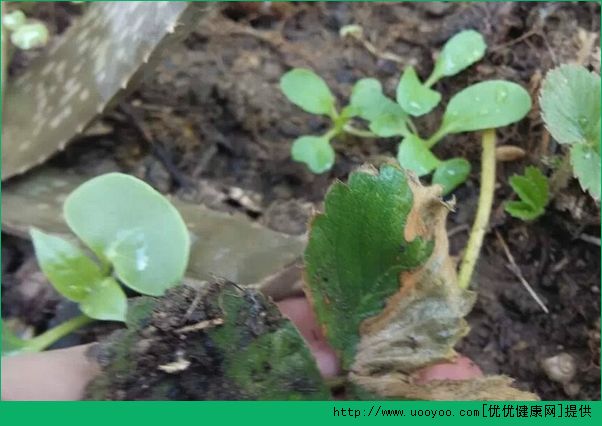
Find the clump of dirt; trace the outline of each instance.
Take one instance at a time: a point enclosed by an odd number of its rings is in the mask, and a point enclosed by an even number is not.
[[[316,365],[304,341],[289,320],[283,318],[275,305],[267,300],[262,294],[253,290],[244,290],[229,281],[209,284],[183,285],[171,290],[162,298],[140,298],[134,301],[128,312],[128,328],[116,332],[92,352],[104,371],[88,386],[88,399],[131,400],[208,400],[283,399],[327,399],[329,394],[321,379]]]

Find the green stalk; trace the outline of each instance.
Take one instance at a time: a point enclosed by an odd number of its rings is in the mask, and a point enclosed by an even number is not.
[[[343,131],[347,133],[358,137],[367,138],[378,138],[378,136],[372,132],[367,130],[358,129],[354,127],[350,124],[346,124],[342,127]]]
[[[22,340],[24,346],[21,351],[26,352],[37,352],[42,351],[63,337],[88,324],[93,321],[93,319],[84,315],[80,315],[69,320],[33,338],[25,340]]]
[[[465,289],[469,287],[476,263],[478,259],[485,233],[486,233],[492,208],[495,184],[495,152],[496,138],[494,129],[488,129],[483,132],[482,139],[481,180],[481,186],[477,211],[464,256],[460,268],[458,283],[461,288]]]
[[[447,130],[443,128],[445,127],[440,127],[426,142],[426,146],[430,149],[444,137],[447,135]]]

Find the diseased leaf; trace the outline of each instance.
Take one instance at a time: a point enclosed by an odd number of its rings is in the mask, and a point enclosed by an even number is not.
[[[509,180],[511,186],[520,199],[520,201],[511,201],[505,204],[505,210],[514,217],[526,220],[533,220],[542,215],[549,200],[549,185],[546,176],[536,167],[530,166],[525,169],[524,176],[516,175],[512,176]]]
[[[82,302],[87,296],[91,288],[99,283],[103,276],[98,266],[78,248],[69,242],[59,237],[47,234],[35,228],[30,231],[37,260],[42,271],[58,292],[68,299],[77,302]]]
[[[434,247],[428,259],[420,268],[401,272],[399,291],[387,300],[386,308],[379,314],[364,321],[360,326],[361,338],[349,378],[365,392],[371,392],[381,398],[423,399],[427,400],[440,399],[448,400],[461,399],[537,399],[533,394],[516,390],[510,386],[512,380],[503,376],[491,376],[468,380],[437,381],[424,384],[419,379],[421,370],[426,367],[441,362],[453,360],[457,355],[453,348],[469,330],[464,318],[474,304],[475,294],[458,286],[455,265],[449,255],[449,246],[445,221],[451,207],[439,199],[440,187],[423,187],[417,182],[409,181],[413,196],[413,204],[404,229],[404,237],[408,240],[422,239],[434,241]]]
[[[328,139],[324,137],[312,136],[302,136],[294,141],[291,152],[294,161],[305,163],[312,172],[319,174],[328,171],[334,163],[335,157],[335,153]]]
[[[127,286],[143,294],[154,295],[161,295],[166,289],[179,283],[183,276],[188,262],[190,241],[186,226],[178,212],[169,201],[147,184],[131,176],[118,173],[110,173],[92,179],[84,183],[69,195],[64,204],[64,214],[69,227],[99,258],[113,266],[116,276]]]
[[[280,81],[280,85],[281,89],[287,98],[293,103],[304,110],[310,113],[328,115],[332,112],[335,106],[335,99],[325,81],[311,70],[298,68],[290,71],[283,75]]]
[[[127,298],[121,287],[112,277],[109,277],[97,282],[91,286],[89,294],[81,301],[80,308],[84,314],[91,318],[99,320],[116,321],[125,321],[127,309]]]
[[[578,65],[562,65],[548,72],[544,80],[540,94],[540,102],[543,118],[547,128],[551,134],[559,143],[568,144],[585,143],[598,146],[600,142],[600,99],[601,95],[600,76]]]
[[[484,56],[486,48],[486,44],[481,34],[473,30],[465,30],[455,35],[447,41],[437,59],[432,75],[428,80],[435,82],[444,76],[453,76],[478,61]]]
[[[442,195],[447,195],[460,185],[466,181],[470,173],[471,167],[469,162],[463,158],[453,158],[448,160],[441,162],[435,171],[433,175],[432,183],[441,185],[443,189]]]
[[[441,97],[440,93],[424,85],[419,79],[413,67],[409,65],[404,71],[397,88],[397,93],[396,95],[397,101],[406,112],[413,116],[420,116],[428,113],[439,104]]]
[[[427,146],[425,141],[414,135],[410,135],[403,139],[399,146],[398,154],[397,158],[401,166],[416,173],[417,176],[423,176],[431,172],[441,163],[440,160],[435,157]]]
[[[405,224],[412,205],[412,196],[405,174],[396,167],[384,166],[378,174],[374,170],[351,173],[348,185],[338,182],[332,185],[325,198],[325,213],[315,216],[311,224],[309,242],[305,252],[306,282],[318,322],[324,327],[328,341],[342,355],[343,368],[349,368],[354,360],[361,322],[381,312],[387,299],[399,290],[399,273],[415,268],[425,261],[433,246],[427,241],[420,239],[409,241],[404,236]]]
[[[456,133],[501,127],[520,120],[527,114],[531,107],[531,99],[527,91],[516,83],[499,80],[491,80],[469,86],[452,97],[444,114],[441,131],[445,133]]]
[[[599,146],[590,146],[582,144],[572,146],[570,151],[571,161],[573,168],[574,175],[578,178],[581,186],[584,190],[588,191],[595,200],[600,200],[601,188],[601,160],[599,151],[595,148]]]

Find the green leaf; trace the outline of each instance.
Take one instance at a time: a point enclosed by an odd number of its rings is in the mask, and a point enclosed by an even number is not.
[[[540,94],[540,103],[542,111],[542,116],[547,128],[551,134],[559,143],[566,144],[585,143],[597,146],[600,142],[600,99],[601,95],[600,76],[592,72],[588,72],[584,67],[576,65],[562,65],[549,72],[544,80]]]
[[[397,88],[397,101],[406,112],[413,116],[420,116],[430,112],[434,108],[438,105],[441,99],[441,94],[422,84],[417,75],[413,67],[409,66],[405,70],[401,78]]]
[[[118,173],[110,173],[92,179],[84,183],[69,195],[64,204],[64,213],[66,221],[75,234],[104,261],[112,264],[116,275],[125,285],[143,294],[154,295],[161,295],[166,289],[178,284],[182,278],[188,262],[190,241],[187,229],[179,213],[166,198],[145,183],[131,176]]]
[[[397,158],[401,166],[406,169],[413,171],[418,177],[423,176],[429,173],[433,170],[440,164],[440,160],[435,157],[427,146],[425,141],[414,135],[410,135],[403,139],[399,146],[398,154]]]
[[[19,26],[10,36],[11,42],[16,46],[24,50],[32,49],[42,47],[47,44],[49,37],[48,29],[44,23],[35,21],[33,21]]]
[[[530,166],[525,169],[525,176],[516,175],[512,176],[509,180],[511,186],[521,200],[506,203],[505,210],[514,217],[526,220],[533,220],[542,215],[549,200],[549,185],[546,176],[536,167]]]
[[[358,80],[352,91],[350,106],[355,110],[358,116],[370,122],[370,130],[379,136],[384,137],[389,137],[401,135],[406,135],[409,133],[406,125],[407,115],[398,104],[384,95],[381,84],[378,80],[370,78]]]
[[[599,151],[594,147],[582,144],[577,145],[573,145],[570,152],[574,175],[577,177],[583,190],[587,190],[595,200],[600,200],[601,188],[601,160]]]
[[[317,320],[325,328],[327,338],[332,346],[342,354],[343,368],[348,368],[353,361],[356,345],[359,340],[359,326],[362,321],[379,313],[383,309],[386,299],[398,291],[400,287],[399,279],[400,273],[421,265],[432,252],[432,244],[417,237],[409,242],[404,237],[404,230],[409,213],[412,207],[413,196],[404,172],[396,167],[384,166],[378,174],[362,171],[351,174],[347,185],[337,182],[332,185],[326,196],[324,213],[315,217],[311,225],[309,240],[305,253],[306,279]]]
[[[126,318],[127,306],[127,298],[124,292],[118,283],[113,278],[109,277],[97,283],[92,287],[90,292],[84,300],[82,300],[79,306],[83,313],[89,317],[99,320],[116,321],[120,321],[124,322]]]
[[[501,127],[516,122],[523,118],[531,108],[531,99],[527,91],[517,84],[511,82],[499,80],[491,80],[472,85],[453,96],[447,106],[440,131],[446,133],[456,133]]]
[[[26,22],[26,17],[24,13],[20,10],[16,10],[4,15],[2,18],[2,24],[6,29],[10,31],[14,31]]]
[[[283,75],[280,81],[281,90],[290,101],[304,110],[310,113],[328,115],[332,112],[335,106],[335,99],[324,80],[311,70],[297,68],[290,71]]]
[[[292,157],[294,161],[305,163],[313,173],[320,174],[330,170],[335,160],[335,153],[328,139],[324,137],[312,136],[302,136],[295,140],[292,147]]]
[[[466,181],[471,169],[470,163],[465,158],[453,158],[443,162],[438,166],[433,175],[432,183],[441,185],[443,188],[443,195],[447,195],[460,185]]]
[[[486,44],[481,34],[473,30],[465,30],[455,35],[450,39],[446,43],[437,59],[432,75],[429,79],[430,82],[435,82],[444,76],[453,76],[481,59],[485,55]]]
[[[79,249],[69,242],[61,238],[47,234],[33,227],[30,233],[34,247],[37,260],[42,271],[57,291],[69,300],[80,302],[85,299],[91,288],[101,280],[103,276],[98,266]]]

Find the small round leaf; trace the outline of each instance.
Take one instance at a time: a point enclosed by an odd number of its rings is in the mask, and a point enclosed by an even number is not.
[[[188,262],[190,241],[187,229],[179,213],[166,198],[145,183],[131,176],[118,173],[110,173],[92,179],[83,184],[70,194],[64,205],[64,213],[67,223],[76,235],[103,260],[112,264],[116,275],[125,285],[143,294],[161,296],[165,290],[179,283],[183,276]]]
[[[403,139],[399,147],[397,158],[401,166],[416,173],[419,176],[423,176],[429,173],[433,170],[440,164],[440,160],[437,159],[426,145],[426,142],[414,135],[411,135]]]
[[[441,97],[440,93],[429,88],[420,81],[413,67],[409,66],[405,70],[398,85],[396,97],[398,102],[405,112],[413,116],[420,116],[428,113],[439,104]]]
[[[432,184],[440,184],[443,188],[443,195],[447,195],[466,180],[470,172],[471,167],[469,162],[463,158],[452,158],[454,159],[447,160],[443,162],[438,166],[433,175]]]
[[[486,44],[482,35],[476,31],[472,30],[465,30],[455,35],[447,41],[437,59],[433,73],[429,80],[436,81],[444,76],[453,76],[481,59],[484,55],[486,48]]]
[[[309,113],[329,115],[333,111],[335,104],[335,99],[324,80],[312,71],[305,69],[293,69],[282,76],[280,83],[281,89],[287,98],[293,103]]]
[[[524,117],[531,108],[531,99],[527,91],[518,84],[500,80],[491,80],[472,85],[453,96],[447,106],[443,119],[442,130],[446,133],[456,133],[501,127],[518,121]]]
[[[305,163],[311,171],[317,174],[320,174],[329,170],[333,165],[335,157],[335,153],[328,139],[323,137],[309,136],[302,136],[294,141],[292,148],[292,157],[294,161]]]

